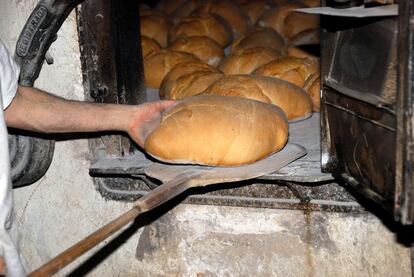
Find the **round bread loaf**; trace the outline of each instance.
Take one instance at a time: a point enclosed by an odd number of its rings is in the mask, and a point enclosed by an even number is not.
[[[143,36],[141,36],[141,41],[142,57],[145,58],[149,55],[158,51],[162,49],[161,48],[159,44],[154,40],[150,38]]]
[[[203,0],[187,0],[178,7],[177,8],[171,15],[172,19],[173,20],[175,24],[179,23],[182,19],[187,17],[191,15],[202,2],[203,4]]]
[[[241,37],[234,41],[231,46],[232,52],[237,50],[253,48],[260,47],[273,49],[280,53],[282,53],[285,47],[284,40],[276,31],[270,28],[260,28],[253,30]]]
[[[287,15],[284,21],[283,26],[282,33],[285,37],[289,39],[302,32],[308,30],[312,30],[319,29],[320,25],[319,19],[319,15],[310,14],[299,12],[292,12]]]
[[[263,13],[271,8],[271,6],[269,5],[267,0],[262,0],[260,1],[256,1],[248,2],[242,5],[241,7],[244,12],[248,15],[253,25],[255,25],[258,19]]]
[[[221,71],[227,75],[242,74],[249,74],[259,67],[279,57],[280,55],[278,51],[268,48],[264,48],[258,47],[256,48],[240,49],[240,50],[233,52],[228,56],[222,60],[218,67]]]
[[[197,95],[202,93],[213,83],[222,77],[223,77],[223,74],[219,72],[197,71],[182,76],[172,82],[165,82],[166,86],[161,86],[165,99],[178,100],[189,97]]]
[[[321,82],[319,73],[314,73],[316,74],[311,75],[306,81],[304,88],[310,96],[312,100],[313,105],[313,109],[316,113],[320,111],[320,92],[321,88],[320,83]]]
[[[286,55],[299,58],[304,58],[317,59],[317,57],[297,47],[290,47],[286,49]]]
[[[318,28],[316,29],[309,29],[301,32],[290,38],[289,39],[287,43],[287,47],[290,47],[304,45],[315,45],[320,44],[320,29]]]
[[[222,73],[214,67],[200,61],[189,61],[191,62],[180,63],[173,67],[163,80],[160,86],[159,95],[160,93],[160,98],[164,99],[167,98],[167,99],[171,98],[170,93],[176,85],[177,79],[183,76],[196,72],[217,73]]]
[[[238,37],[246,33],[252,26],[250,19],[247,14],[236,5],[228,0],[206,0],[193,12],[196,14],[215,14],[220,16],[229,22],[233,32],[234,37]]]
[[[201,60],[206,63],[210,65],[217,66],[224,56],[224,52],[220,45],[216,42],[210,38],[205,36],[198,36],[196,37],[184,37],[176,39],[170,46],[169,49],[175,51],[180,51],[190,53],[196,56]]]
[[[199,164],[215,166],[237,166],[252,163],[266,157],[272,153],[278,151],[284,147],[288,138],[288,125],[282,111],[276,106],[238,97],[211,96],[200,95],[185,99],[168,111],[163,114],[160,125],[146,138],[144,149],[151,155],[160,160],[174,163]]]
[[[300,87],[304,86],[305,82],[310,75],[315,72],[316,69],[313,61],[306,59],[285,56],[274,60],[260,67],[252,73],[256,75],[274,77],[282,79],[294,84]]]
[[[286,34],[284,33],[285,29],[284,26],[286,17],[292,13],[294,9],[301,8],[306,8],[307,6],[301,3],[297,2],[293,2],[281,5],[280,5],[267,11],[258,19],[257,24],[260,27],[269,27],[274,29],[286,39]]]
[[[147,14],[149,15],[144,15],[140,17],[140,29],[141,35],[151,38],[157,41],[161,47],[167,47],[168,30],[171,23],[165,17],[160,14]]]
[[[163,49],[153,54],[148,56],[144,60],[144,67],[145,83],[147,87],[154,88],[159,88],[161,83],[164,78],[173,67],[177,64],[192,61],[199,61],[199,59],[193,55],[188,53],[175,51],[171,51]]]
[[[187,17],[183,19],[174,27],[170,30],[169,37],[170,44],[180,37],[206,36],[209,37],[215,41],[222,47],[224,47],[230,44],[232,40],[232,32],[230,27],[228,23],[222,18],[216,15],[210,14],[203,14],[205,15],[193,16]]]
[[[162,0],[158,2],[156,6],[156,9],[161,11],[165,13],[166,14],[170,14],[174,12],[178,7],[186,1],[187,0]]]
[[[305,118],[311,115],[312,111],[312,101],[309,95],[301,88],[286,81],[279,79],[270,77],[249,75],[235,75],[231,76],[225,76],[214,83],[203,92],[203,94],[212,95],[234,96],[243,97],[279,106],[285,113],[289,120],[297,120]]]

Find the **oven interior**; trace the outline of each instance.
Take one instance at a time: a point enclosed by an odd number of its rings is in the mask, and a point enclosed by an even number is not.
[[[399,17],[351,18],[321,16],[321,48],[316,50],[321,56],[321,112],[316,114],[310,119],[292,127],[293,139],[307,148],[309,154],[277,172],[254,180],[196,189],[185,195],[185,202],[189,203],[353,212],[359,212],[365,209],[364,201],[373,201],[392,215],[396,221],[406,224],[414,224],[414,188],[411,169],[412,153],[412,63],[412,20],[414,13],[413,3],[402,1],[399,5]],[[139,1],[49,1],[40,1],[25,26],[16,48],[16,56],[22,67],[21,85],[32,86],[41,68],[48,48],[55,38],[57,31],[70,11],[78,4],[77,13],[81,59],[85,92],[90,101],[121,104],[138,104],[150,100],[143,79],[143,65],[140,42]],[[132,202],[158,185],[157,181],[146,177],[143,171],[150,161],[125,135],[112,133],[90,139],[89,144],[92,155],[90,173],[93,177],[97,188],[105,198]],[[14,180],[27,176],[17,185],[25,185],[41,177],[30,172],[45,172],[53,154],[53,140],[17,134],[11,140],[31,140],[24,146],[10,143],[14,149],[13,164],[19,164],[14,175]],[[44,164],[30,162],[28,157],[35,157]]]

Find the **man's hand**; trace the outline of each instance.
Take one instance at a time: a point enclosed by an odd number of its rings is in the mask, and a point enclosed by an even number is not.
[[[136,106],[136,108],[130,123],[127,130],[126,130],[129,135],[139,146],[144,147],[145,140],[148,135],[157,127],[160,122],[161,118],[161,113],[165,110],[175,105],[176,101],[156,101],[158,102],[147,103]]]
[[[158,125],[161,117],[161,113],[166,109],[174,105],[175,101],[161,101],[137,105],[102,104],[65,100],[46,93],[35,88],[19,87],[16,96],[10,105],[5,111],[5,119],[8,126],[15,128],[44,133],[98,132],[103,131],[123,131],[129,134],[134,141],[142,147],[148,134]]]

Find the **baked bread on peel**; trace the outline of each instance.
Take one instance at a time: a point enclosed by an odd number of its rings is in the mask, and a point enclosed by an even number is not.
[[[160,125],[146,138],[144,149],[151,155],[160,160],[173,163],[201,164],[213,166],[236,166],[249,164],[264,158],[274,152],[281,150],[287,142],[288,136],[288,124],[285,116],[279,107],[239,97],[230,97],[211,95],[200,95],[185,99],[168,111],[163,114]]]

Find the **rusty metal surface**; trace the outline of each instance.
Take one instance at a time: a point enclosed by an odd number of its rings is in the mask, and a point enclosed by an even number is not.
[[[143,91],[143,67],[140,52],[139,19],[136,15],[138,11],[138,1],[104,1],[88,0],[82,5],[77,14],[83,78],[85,90],[89,99],[97,102],[123,104],[133,104],[144,102],[145,98]],[[121,156],[134,150],[134,146],[125,135],[103,135],[98,138],[90,140],[90,144],[93,160],[103,156],[113,155]]]
[[[322,18],[322,77],[322,98],[321,102],[322,150],[322,170],[340,177],[353,186],[364,196],[379,203],[384,208],[394,214],[395,219],[405,224],[413,224],[413,186],[411,168],[410,142],[413,136],[411,132],[412,118],[411,85],[412,73],[409,65],[412,47],[409,43],[408,30],[402,32],[397,36],[397,27],[409,29],[407,10],[399,17],[400,25],[397,18],[385,18],[353,20],[344,20],[336,18]],[[397,75],[399,79],[397,88]]]
[[[397,143],[396,156],[396,176],[395,207],[394,216],[401,219],[404,222],[409,222],[414,225],[414,179],[413,164],[414,156],[413,109],[414,74],[413,70],[414,62],[414,28],[413,24],[414,18],[414,5],[412,1],[400,1],[399,6],[399,39],[398,50],[399,54],[398,67],[398,85],[397,106],[397,135],[396,139]]]
[[[334,32],[328,32],[328,40],[333,43],[332,50],[329,54],[323,54],[329,58],[329,70],[323,75],[325,84],[338,91],[346,95],[377,106],[387,106],[392,108],[396,100],[396,89],[397,53],[396,49],[397,41],[397,22],[396,18],[389,18],[380,20],[376,19],[348,19],[332,25],[330,28],[335,28]]]
[[[313,210],[339,212],[360,212],[365,211],[350,193],[343,187],[335,183],[329,182],[311,183],[301,184],[288,182],[267,180],[255,180],[233,183],[212,185],[208,187],[191,189],[178,197],[178,201],[186,203],[208,205],[216,205],[250,207],[286,209]],[[119,178],[115,177],[96,177],[95,181],[98,190],[105,198],[113,200],[131,202],[148,193],[149,189],[146,184],[137,182],[136,178]]]

